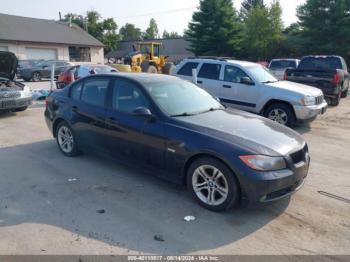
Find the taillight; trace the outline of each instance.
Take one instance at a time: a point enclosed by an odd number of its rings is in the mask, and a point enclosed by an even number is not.
[[[288,76],[286,71],[284,74],[283,80],[288,80]]]
[[[341,76],[339,72],[337,72],[334,76],[333,81],[333,85],[334,83],[335,87],[338,87],[339,83],[341,80]]]
[[[46,98],[45,101],[45,106],[47,110],[48,107],[48,98]]]

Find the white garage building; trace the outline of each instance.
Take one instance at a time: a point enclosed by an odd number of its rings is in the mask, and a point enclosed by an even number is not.
[[[56,60],[63,60],[78,63],[104,63],[104,59],[103,44],[78,26],[74,24],[70,24],[58,21],[32,18],[4,14],[0,14],[0,51],[12,51],[20,60],[33,59]]]

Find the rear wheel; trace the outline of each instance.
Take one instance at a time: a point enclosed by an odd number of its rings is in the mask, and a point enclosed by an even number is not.
[[[40,72],[34,72],[32,75],[32,76],[31,80],[35,82],[41,81],[41,76]]]
[[[342,92],[341,96],[342,98],[346,98],[348,95],[349,91],[349,87],[344,91]]]
[[[187,185],[189,190],[200,205],[207,209],[214,211],[224,211],[233,207],[239,201],[239,187],[233,172],[224,164],[220,161],[213,158],[200,158],[192,163],[187,173]]]
[[[149,73],[158,73],[158,71],[156,67],[148,62],[149,61],[146,61],[141,64],[141,68],[142,72]]]
[[[279,123],[290,127],[294,127],[296,120],[293,110],[290,105],[283,103],[274,103],[267,108],[264,113],[264,116],[269,119]]]
[[[166,63],[162,69],[162,73],[168,75],[173,75],[171,74],[175,71],[176,67],[173,63]]]
[[[63,154],[69,157],[72,157],[78,155],[79,153],[75,138],[74,133],[70,126],[65,122],[61,122],[58,126],[57,128],[56,135],[56,140],[59,148]]]
[[[342,94],[340,91],[339,92],[336,97],[331,99],[331,101],[330,101],[332,106],[338,106],[340,102]]]

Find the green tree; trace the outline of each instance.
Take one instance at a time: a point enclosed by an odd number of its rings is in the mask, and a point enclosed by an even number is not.
[[[269,8],[263,5],[257,5],[250,9],[244,21],[244,33],[243,42],[245,57],[253,60],[267,60],[273,57],[278,49],[279,50],[284,38],[283,34],[282,11],[279,0],[274,0]]]
[[[193,52],[197,55],[220,56],[237,56],[239,53],[241,41],[241,24],[234,8],[231,0],[201,0],[200,3],[199,10],[194,13],[185,34],[186,39],[190,42],[190,46],[189,50]]]
[[[304,40],[304,44],[305,52],[313,54],[336,54],[344,56],[349,60],[350,58],[349,53],[350,49],[349,45],[350,39],[350,0],[307,0],[305,4],[300,6],[297,11],[297,15],[300,21],[301,30],[301,34]]]
[[[181,35],[174,31],[173,32],[169,32],[165,30],[164,31],[162,37],[164,39],[169,39],[180,38],[181,36]]]
[[[72,13],[64,15],[64,21],[68,22],[70,21],[85,30],[86,28],[88,33],[100,41],[105,45],[105,52],[107,53],[111,51],[116,49],[116,45],[120,38],[117,32],[118,27],[116,23],[113,18],[102,19],[100,14],[93,10],[87,12],[85,17],[81,15],[73,14]]]
[[[240,14],[242,19],[245,19],[252,8],[258,7],[264,7],[264,0],[244,0],[241,5]]]
[[[158,32],[159,34],[158,26],[155,19],[153,17],[150,21],[149,26],[146,30],[144,34],[144,39],[153,39],[158,38]]]
[[[126,41],[137,40],[141,40],[142,36],[141,29],[140,29],[136,27],[132,24],[127,23],[122,27],[121,28],[119,32],[122,40]]]

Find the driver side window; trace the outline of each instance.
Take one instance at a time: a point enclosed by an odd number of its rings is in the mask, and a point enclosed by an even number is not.
[[[130,81],[123,79],[116,79],[114,85],[113,89],[112,106],[115,110],[127,113],[133,113],[136,108],[143,107],[149,108],[149,104],[148,100],[144,95],[138,86],[134,83]]]
[[[224,80],[224,81],[229,82],[236,83],[240,83],[240,79],[243,77],[248,77],[248,76],[244,71],[237,67],[228,65],[226,67],[225,65]]]

